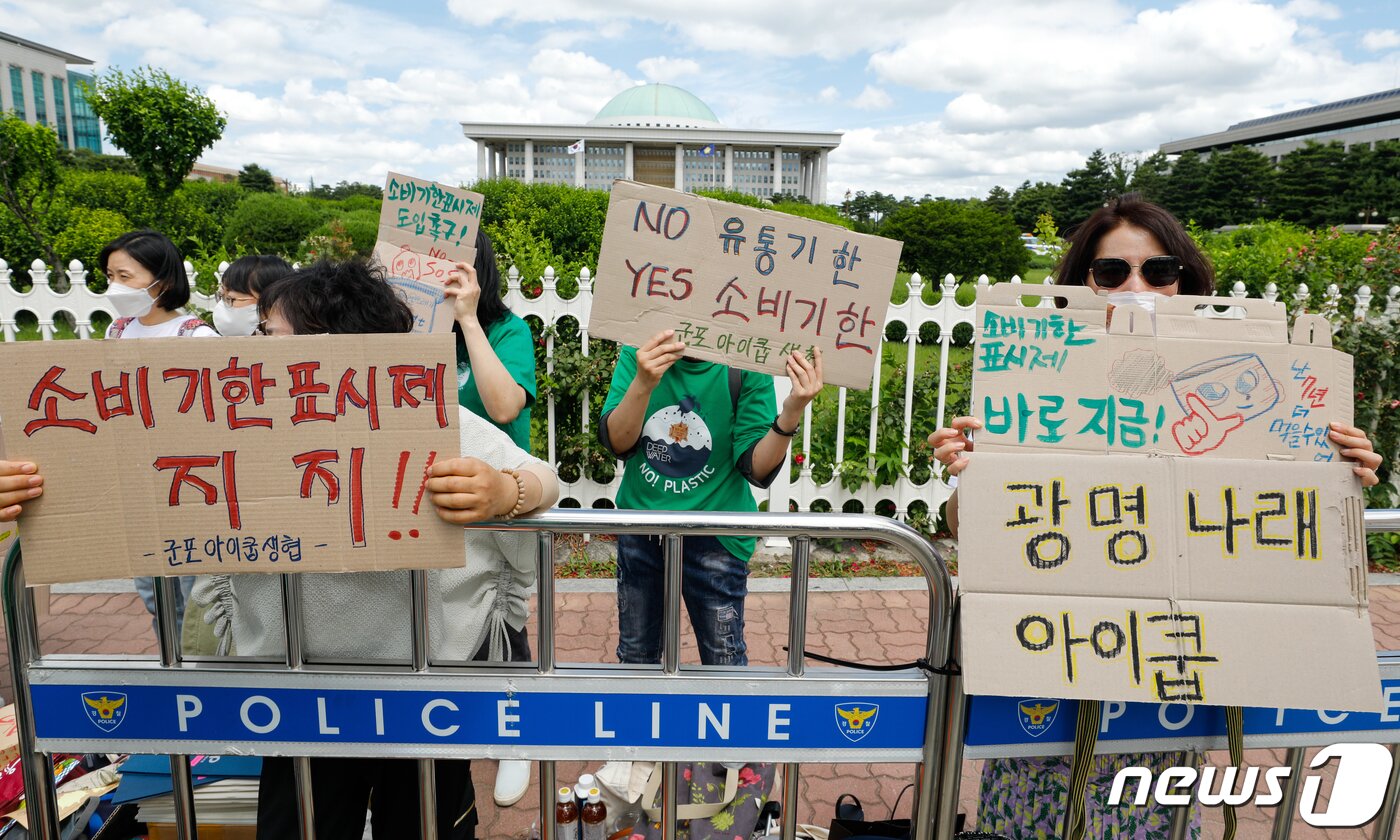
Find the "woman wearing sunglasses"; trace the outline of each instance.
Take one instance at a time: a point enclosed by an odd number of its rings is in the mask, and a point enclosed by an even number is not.
[[[1173,215],[1134,193],[1110,201],[1076,229],[1056,269],[1057,285],[1085,285],[1106,297],[1110,305],[1135,304],[1151,311],[1158,295],[1210,295],[1214,288],[1213,267]],[[989,760],[984,764],[977,829],[1002,834],[1014,840],[1058,835],[1064,807],[1064,792],[1069,786],[1069,757]],[[1171,808],[1154,805],[1105,805],[1115,774],[1125,766],[1148,766],[1156,774],[1185,762],[1182,753],[1141,753],[1097,756],[1090,770],[1085,806],[1086,836],[1167,840]],[[936,459],[955,481],[967,464],[974,445],[968,433],[983,427],[980,419],[960,416],[928,437]],[[1333,422],[1329,436],[1355,464],[1353,469],[1365,487],[1379,483],[1376,472],[1382,461],[1363,430]],[[951,533],[958,536],[958,497],[956,488],[945,509]],[[1192,838],[1200,836],[1199,809],[1192,819]]]

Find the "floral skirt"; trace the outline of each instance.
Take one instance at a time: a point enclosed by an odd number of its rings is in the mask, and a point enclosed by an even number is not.
[[[1066,756],[1049,758],[1016,758],[987,760],[983,770],[977,824],[980,831],[1002,834],[1011,840],[1051,840],[1058,838],[1065,810],[1071,760]],[[1116,806],[1107,805],[1114,777],[1122,767],[1146,766],[1155,774],[1184,762],[1184,753],[1166,753],[1134,753],[1096,756],[1090,771],[1085,798],[1085,837],[1094,840],[1168,840],[1172,809],[1152,802],[1134,806],[1130,800]],[[1201,818],[1199,807],[1193,806],[1190,835],[1193,840],[1199,839]],[[1135,791],[1136,785],[1128,787],[1129,794]]]

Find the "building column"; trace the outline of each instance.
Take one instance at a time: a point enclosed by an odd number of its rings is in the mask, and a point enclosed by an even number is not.
[[[781,146],[775,146],[773,150],[773,181],[770,195],[783,191],[782,177],[783,163],[783,151]]]
[[[731,191],[734,187],[734,147],[726,144],[724,156],[724,188]]]
[[[813,177],[814,159],[810,156],[804,156],[802,167],[802,194],[811,200],[813,195]]]
[[[524,183],[531,184],[534,182],[534,145],[533,140],[527,139],[524,143],[524,153],[525,157],[524,170]]]
[[[634,180],[635,176],[634,165],[634,142],[629,141],[625,143],[624,152],[624,170],[623,177],[627,180]]]
[[[488,157],[486,178],[494,180],[497,176],[497,155],[495,147],[487,146],[487,157]]]
[[[828,150],[824,148],[819,151],[818,157],[816,178],[817,182],[814,189],[816,196],[812,199],[815,204],[826,204],[827,170]]]
[[[508,159],[509,153],[507,144],[502,144],[497,151],[498,160],[497,167],[498,176],[503,178],[508,177]]]
[[[485,140],[479,138],[475,140],[477,147],[477,180],[484,180],[488,178],[488,163],[487,158],[488,150]]]
[[[64,111],[66,118],[67,148],[71,150],[76,149],[76,136],[75,134],[73,105],[70,93],[70,88],[66,76],[64,76],[62,86],[62,94],[64,101]]]
[[[585,147],[573,155],[574,159],[574,185],[577,187],[585,187],[585,168],[587,147],[585,142]]]
[[[685,159],[684,155],[685,147],[683,143],[677,143],[675,149],[675,159],[674,188],[677,190],[685,190],[685,171],[684,167]]]

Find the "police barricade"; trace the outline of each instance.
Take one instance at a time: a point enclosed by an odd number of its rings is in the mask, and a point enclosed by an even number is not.
[[[955,805],[958,775],[947,778],[945,754],[958,752],[958,732],[945,724],[959,678],[912,669],[886,672],[806,667],[804,659],[811,538],[878,540],[911,554],[924,573],[930,600],[926,661],[942,665],[950,651],[952,595],[948,571],[930,544],[911,528],[881,516],[841,514],[657,512],[556,509],[528,519],[478,526],[536,532],[539,564],[537,657],[534,663],[438,664],[428,660],[427,574],[412,571],[412,667],[308,663],[302,651],[300,581],[296,575],[282,576],[288,647],[283,661],[183,659],[174,633],[173,579],[161,579],[157,588],[159,659],[40,655],[32,598],[24,586],[19,546],[12,550],[5,569],[4,598],[25,789],[35,838],[58,840],[58,818],[48,755],[55,752],[161,753],[170,755],[178,837],[196,838],[189,754],[294,755],[302,837],[314,836],[309,756],[418,758],[420,780],[432,780],[434,758],[514,758],[540,761],[541,832],[545,840],[554,838],[555,760],[651,760],[659,762],[662,836],[675,838],[679,761],[762,761],[782,764],[783,838],[796,837],[799,763],[899,762],[917,764],[914,838],[951,838],[954,814],[941,808],[950,781]],[[660,667],[556,663],[553,562],[555,533],[661,534],[665,559],[664,630]],[[731,668],[680,665],[681,562],[684,537],[723,534],[786,537],[793,544],[787,666]],[[435,837],[433,784],[420,784],[421,837]],[[879,711],[859,732],[836,713],[848,704]],[[107,716],[89,714],[85,696],[121,705]]]
[[[1385,709],[1380,713],[1246,708],[1243,715],[1245,749],[1287,748],[1287,774],[1276,773],[1282,796],[1277,805],[1271,839],[1286,840],[1291,834],[1305,778],[1305,748],[1344,743],[1391,744],[1391,770],[1371,837],[1391,838],[1400,808],[1400,650],[1378,653]],[[1063,756],[1074,753],[1078,701],[1039,697],[960,696],[961,680],[954,683],[947,718],[951,729],[964,732],[961,748],[955,744],[945,756],[945,773],[958,769],[963,759]],[[1171,704],[1104,702],[1095,751],[1099,754],[1170,751],[1198,755],[1207,750],[1228,750],[1224,707]],[[1400,531],[1400,510],[1372,510],[1364,514],[1367,532]],[[1173,812],[1172,837],[1186,837],[1190,814],[1189,808],[1178,808]],[[943,807],[956,806],[957,791],[947,791]]]

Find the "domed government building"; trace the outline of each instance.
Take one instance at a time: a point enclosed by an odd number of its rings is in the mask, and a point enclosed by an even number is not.
[[[691,93],[666,83],[633,86],[612,98],[587,125],[547,124],[462,123],[464,134],[478,145],[478,172],[485,178],[512,178],[528,183],[568,184],[607,191],[614,180],[621,178],[683,190],[726,188],[765,198],[779,192],[803,195],[819,204],[826,200],[827,154],[840,144],[841,133],[736,129],[725,127],[707,105]]]

